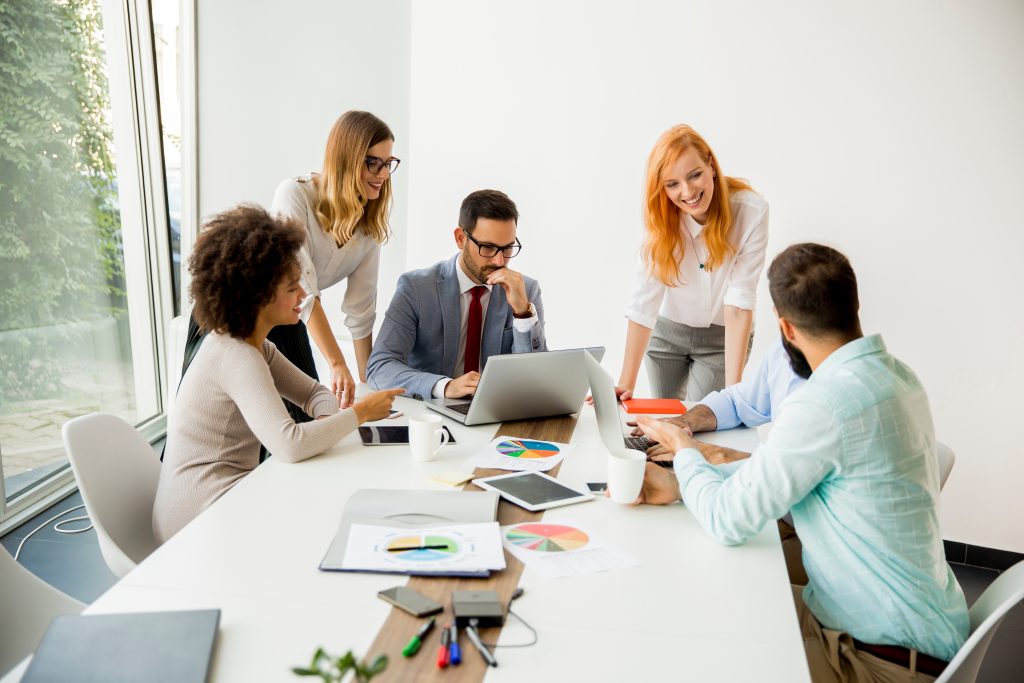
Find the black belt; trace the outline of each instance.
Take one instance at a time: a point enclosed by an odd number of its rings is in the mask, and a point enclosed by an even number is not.
[[[878,645],[865,643],[853,638],[853,642],[857,649],[889,662],[910,669],[911,652],[908,648],[892,645]],[[917,652],[916,671],[935,677],[941,675],[949,662],[944,661],[923,653]]]

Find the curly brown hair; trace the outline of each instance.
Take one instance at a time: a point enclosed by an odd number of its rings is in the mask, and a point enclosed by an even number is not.
[[[304,242],[305,232],[297,222],[272,216],[259,205],[243,204],[212,217],[206,224],[194,247],[189,263],[191,276],[190,297],[193,302],[193,317],[204,332],[215,331],[244,339],[253,333],[260,310],[274,299],[277,285],[298,266],[297,252]]]

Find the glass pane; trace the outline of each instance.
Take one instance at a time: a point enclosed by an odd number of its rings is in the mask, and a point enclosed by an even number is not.
[[[182,62],[181,55],[180,0],[153,0],[151,4],[158,88],[162,143],[165,169],[168,214],[169,238],[171,251],[175,316],[180,314],[181,265],[180,244],[182,204],[181,183],[181,150],[182,138],[180,89]]]
[[[134,423],[150,416],[138,416],[128,313],[124,255],[100,0],[38,0],[3,4],[0,14],[0,245],[0,452],[8,501],[67,466],[60,435],[61,424],[74,416],[99,411],[115,413]]]

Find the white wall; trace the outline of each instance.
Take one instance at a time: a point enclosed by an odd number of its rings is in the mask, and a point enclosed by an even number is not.
[[[412,4],[411,89],[407,165],[409,268],[423,266],[452,253],[451,235],[461,199],[474,188],[493,187],[507,191],[521,209],[520,237],[526,247],[514,265],[541,280],[552,348],[604,343],[610,349],[605,365],[617,373],[623,348],[623,311],[640,237],[640,187],[645,158],[656,137],[673,123],[690,122],[709,139],[727,173],[749,178],[772,205],[769,257],[796,240],[832,243],[849,256],[860,278],[864,330],[883,333],[891,350],[919,373],[929,392],[939,437],[955,450],[959,459],[942,497],[945,538],[1024,552],[1024,452],[1015,424],[1024,372],[1021,356],[1024,226],[1016,203],[1024,175],[1024,5],[1013,0],[953,3],[916,0],[848,4],[666,1],[484,3],[466,0]],[[757,315],[756,358],[776,332],[765,286]]]
[[[395,157],[407,158],[409,121],[409,0],[370,3],[300,0],[284,3],[271,0],[223,0],[197,3],[199,91],[199,210],[203,218],[247,200],[269,206],[276,186],[284,179],[321,168],[328,131],[339,115],[349,109],[369,110],[384,119],[396,134]],[[399,273],[404,272],[408,177],[403,167],[394,177],[395,204],[391,216],[393,236],[382,252],[379,307],[389,302]],[[322,299],[337,334],[346,335],[340,308],[344,286],[327,289]],[[348,358],[354,372],[354,357]]]

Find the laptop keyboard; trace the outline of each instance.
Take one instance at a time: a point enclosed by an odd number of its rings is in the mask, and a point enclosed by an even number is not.
[[[639,436],[635,437],[629,436],[631,437],[624,437],[624,442],[626,447],[634,450],[645,451],[652,445],[646,436]]]
[[[469,408],[470,410],[471,403],[465,403],[463,404],[457,404],[447,405],[446,407],[451,410],[459,413],[464,415],[468,414]]]

